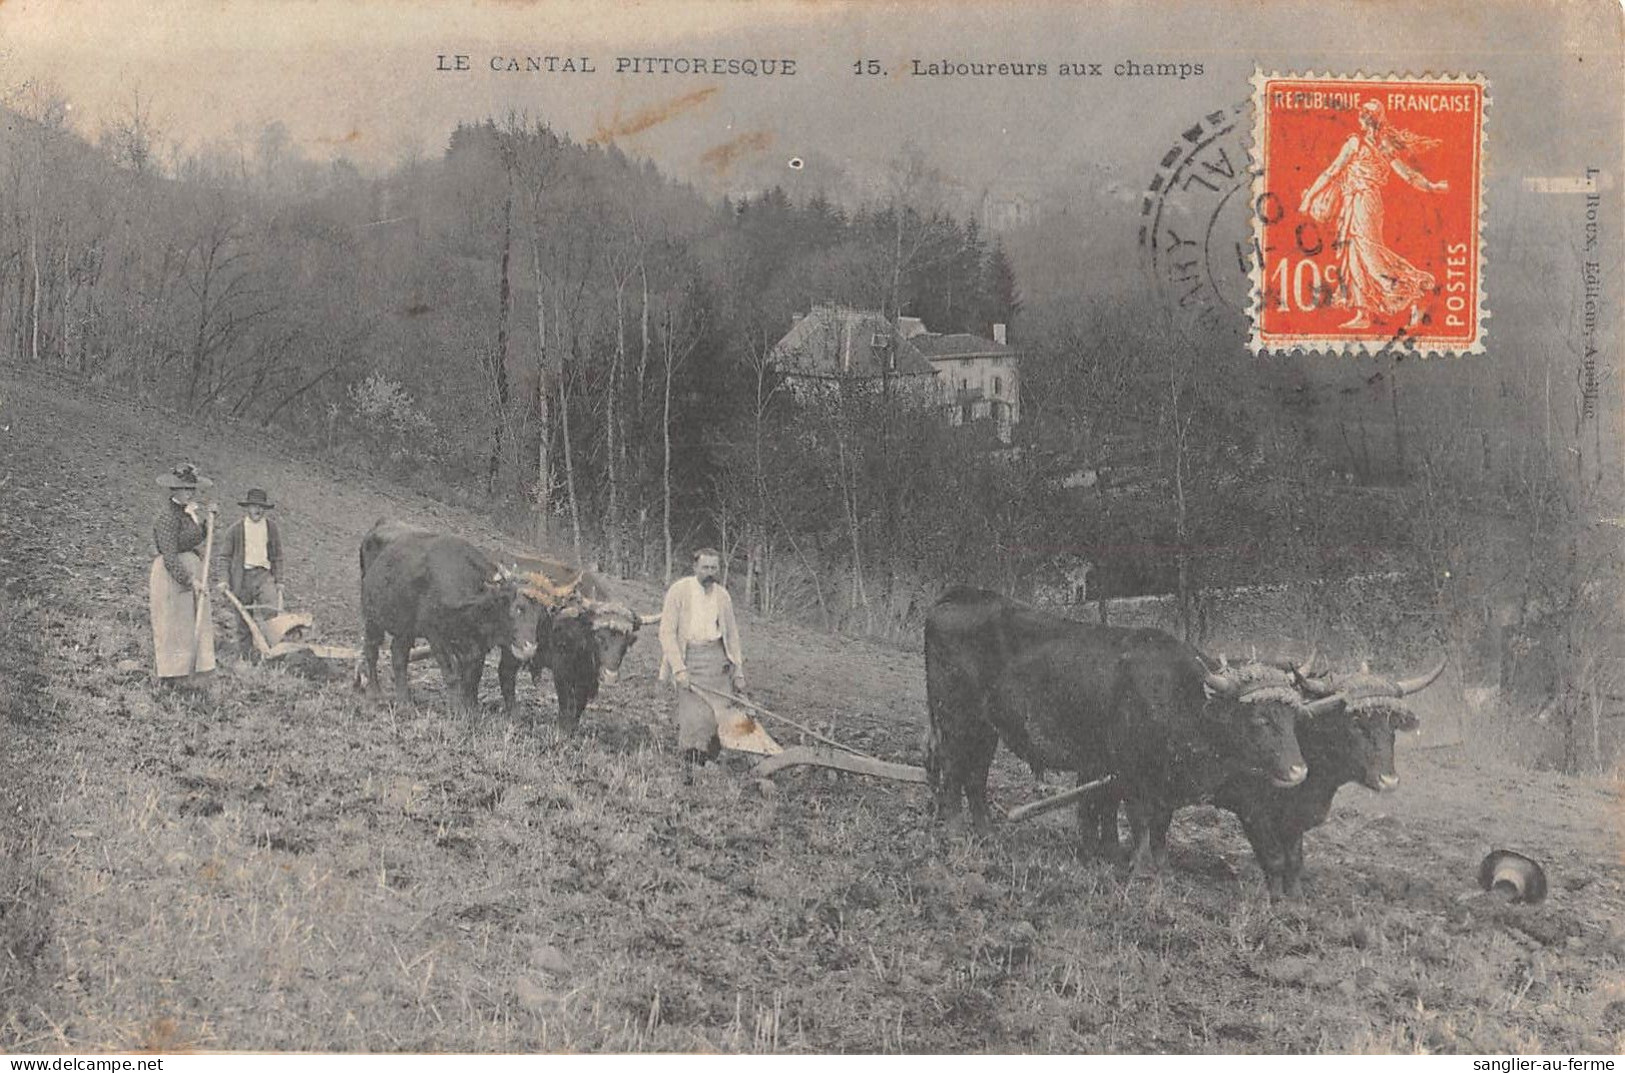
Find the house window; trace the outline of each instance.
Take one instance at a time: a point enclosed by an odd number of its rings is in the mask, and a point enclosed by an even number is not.
[[[993,382],[993,394],[998,395],[1002,394],[1002,377],[995,376]]]
[[[968,390],[968,378],[961,378],[960,385],[961,392],[962,391]]]

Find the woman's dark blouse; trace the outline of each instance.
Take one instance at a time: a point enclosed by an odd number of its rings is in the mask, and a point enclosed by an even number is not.
[[[179,558],[182,553],[196,549],[205,542],[204,528],[188,514],[183,506],[169,498],[154,525],[154,539],[157,552],[163,557],[165,568],[177,584],[190,589],[192,578],[188,565]]]

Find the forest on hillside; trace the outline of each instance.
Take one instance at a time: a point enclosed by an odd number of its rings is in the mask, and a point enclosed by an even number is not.
[[[1546,431],[1503,450],[1426,416],[1339,418],[1337,395],[1298,375],[1263,376],[1232,334],[1195,337],[1170,325],[1150,302],[1081,295],[1026,304],[1012,251],[935,203],[936,174],[920,152],[900,148],[886,195],[859,206],[768,190],[715,203],[613,145],[572,142],[533,116],[470,121],[449,132],[443,151],[403,159],[381,174],[305,156],[278,123],[225,142],[186,147],[167,140],[138,99],[98,131],[76,131],[62,98],[33,86],[0,115],[0,363],[118,389],[181,414],[214,414],[277,429],[316,450],[495,512],[536,540],[621,576],[668,577],[698,544],[721,546],[739,592],[757,611],[894,636],[913,629],[943,583],[964,579],[1026,595],[1087,562],[1090,598],[1172,593],[1179,630],[1201,641],[1216,594],[1244,585],[1287,584],[1321,597],[1354,576],[1399,577],[1378,609],[1311,597],[1282,632],[1305,637],[1350,616],[1369,645],[1430,640],[1449,647],[1473,678],[1525,693],[1566,727],[1566,766],[1597,758],[1597,722],[1618,694],[1618,539],[1608,539],[1601,422],[1551,425],[1553,384],[1580,399],[1561,352],[1501,377],[1496,407]],[[987,333],[1002,321],[1022,355],[1022,419],[1009,449],[864,382],[826,398],[796,399],[768,359],[795,314],[825,301],[921,319],[931,331]]]

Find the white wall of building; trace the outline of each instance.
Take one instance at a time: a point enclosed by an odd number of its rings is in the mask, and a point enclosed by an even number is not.
[[[965,391],[980,392],[980,398],[974,405],[973,420],[990,416],[996,403],[1004,420],[1011,424],[1020,423],[1019,363],[1012,357],[984,357],[962,358],[931,359],[931,364],[938,372],[945,405],[954,405]],[[953,419],[955,424],[961,423],[962,415]]]

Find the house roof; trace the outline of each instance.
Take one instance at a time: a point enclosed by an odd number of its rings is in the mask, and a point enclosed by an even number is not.
[[[880,377],[885,371],[898,376],[935,375],[936,371],[925,359],[915,344],[922,336],[913,340],[900,338],[887,319],[877,312],[818,305],[794,324],[773,349],[773,359],[784,373],[814,376]],[[895,362],[889,365],[895,347]],[[874,346],[878,338],[884,345]]]
[[[987,357],[1012,357],[1016,355],[1015,348],[969,333],[942,334],[931,334],[916,336],[911,341],[927,359],[936,360],[952,358]]]

